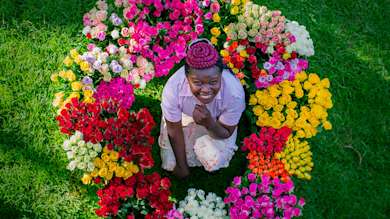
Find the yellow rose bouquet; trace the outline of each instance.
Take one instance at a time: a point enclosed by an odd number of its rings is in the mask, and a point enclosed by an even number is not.
[[[331,124],[328,120],[328,109],[332,108],[333,104],[331,98],[331,94],[329,90],[330,84],[329,79],[326,78],[321,80],[317,74],[313,73],[300,72],[294,81],[285,81],[268,87],[262,90],[258,90],[253,94],[250,95],[249,103],[252,107],[252,111],[256,118],[256,125],[262,127],[272,127],[277,129],[286,126],[292,129],[298,138],[310,138],[316,135],[321,128],[328,130],[332,128]]]

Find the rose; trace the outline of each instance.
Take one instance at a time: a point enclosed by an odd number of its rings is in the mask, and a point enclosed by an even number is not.
[[[246,31],[247,30],[239,30],[238,33],[238,37],[237,35],[238,39],[246,39],[248,35]]]
[[[141,188],[137,188],[136,193],[138,199],[144,199],[149,193],[149,189],[146,187],[139,187]]]
[[[168,178],[164,177],[166,178],[161,179],[161,187],[164,189],[169,189],[171,185],[169,178]]]
[[[117,29],[114,29],[111,33],[111,37],[114,39],[118,39],[120,37],[119,32]]]
[[[207,20],[211,20],[213,16],[214,15],[210,12],[207,12],[204,16],[205,19]]]
[[[213,13],[218,13],[220,10],[220,3],[219,5],[218,1],[213,1],[215,2],[211,3],[210,7],[210,11]]]
[[[105,36],[106,36],[105,32],[101,31],[99,33],[98,31],[96,38],[100,41],[104,41],[105,40]]]
[[[234,177],[233,181],[234,185],[239,186],[241,183],[241,177]]]
[[[128,37],[130,33],[130,32],[129,28],[125,27],[121,29],[121,35],[124,37]]]

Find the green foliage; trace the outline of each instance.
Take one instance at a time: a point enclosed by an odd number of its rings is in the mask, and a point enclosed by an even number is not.
[[[298,181],[297,192],[306,198],[307,203],[303,212],[305,218],[385,218],[389,213],[390,154],[388,147],[390,143],[390,71],[390,42],[389,4],[385,0],[371,1],[306,0],[270,1],[258,0],[271,9],[280,9],[288,19],[297,21],[307,27],[315,44],[316,55],[310,58],[310,71],[330,79],[334,105],[330,113],[330,120],[333,124],[333,131],[322,133],[310,140],[315,164],[312,181],[304,182]],[[97,203],[96,189],[81,185],[79,176],[66,170],[66,158],[61,146],[64,137],[59,133],[54,117],[55,113],[51,106],[53,91],[50,85],[50,75],[58,69],[67,52],[81,41],[82,15],[90,9],[96,1],[68,0],[39,0],[19,1],[4,0],[0,5],[0,175],[0,216],[6,218],[36,217],[41,218],[93,218]],[[185,181],[173,180],[173,194],[179,200],[185,196],[187,188],[194,187],[222,194],[234,176],[243,174],[246,166],[244,153],[237,152],[228,168],[209,174],[199,168],[193,168],[191,177]],[[157,123],[161,121],[160,97],[166,78],[153,80],[144,91],[138,91],[134,108],[149,107]],[[244,116],[240,125],[239,141],[249,134],[247,129],[250,119]],[[155,143],[153,154],[156,161],[155,170],[171,176],[160,169],[159,149]],[[159,130],[158,125],[153,132],[157,138]]]

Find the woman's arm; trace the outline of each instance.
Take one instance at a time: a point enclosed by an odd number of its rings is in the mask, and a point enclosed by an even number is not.
[[[185,145],[183,129],[181,121],[177,122],[171,122],[167,120],[166,120],[168,135],[176,160],[176,166],[174,170],[174,174],[179,178],[183,178],[189,175],[189,168],[187,162],[186,156]]]
[[[210,134],[215,138],[225,139],[230,137],[233,133],[236,127],[237,126],[229,126],[225,125],[218,121],[211,120],[207,126],[206,127]]]
[[[194,121],[198,124],[204,126],[209,132],[212,137],[219,139],[225,139],[230,137],[233,133],[237,125],[233,126],[229,126],[222,123],[218,121],[214,121],[214,119],[212,118],[210,113],[205,105],[196,105],[193,114]]]

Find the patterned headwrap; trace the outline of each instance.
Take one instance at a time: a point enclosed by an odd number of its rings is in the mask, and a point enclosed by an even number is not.
[[[196,69],[202,69],[209,68],[213,66],[217,63],[219,56],[218,52],[217,51],[210,42],[206,39],[200,39],[193,41],[188,47],[187,51],[186,62],[189,67]]]

